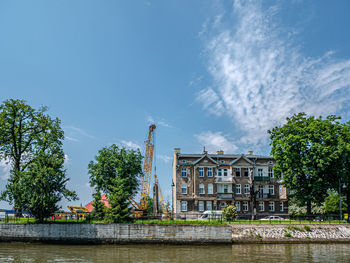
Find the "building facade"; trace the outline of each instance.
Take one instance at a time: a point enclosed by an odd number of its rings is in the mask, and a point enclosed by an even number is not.
[[[238,218],[242,218],[251,219],[253,214],[256,218],[260,218],[270,215],[277,215],[283,217],[287,217],[288,213],[288,205],[286,188],[282,186],[280,182],[273,177],[273,166],[275,162],[274,158],[267,156],[254,155],[251,151],[249,154],[226,154],[222,151],[218,151],[217,154],[209,154],[205,151],[201,154],[182,154],[179,148],[175,148],[173,160],[173,212],[176,217],[181,218],[196,218],[206,210],[221,210],[225,207],[232,204],[236,206]]]

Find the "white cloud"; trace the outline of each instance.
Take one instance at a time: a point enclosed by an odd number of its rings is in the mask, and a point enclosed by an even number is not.
[[[9,179],[10,177],[11,166],[6,160],[2,159],[0,161],[0,179],[5,181]]]
[[[156,126],[162,126],[168,128],[172,128],[172,126],[165,121],[163,120],[155,120],[152,116],[148,116],[146,120],[149,124],[156,124]]]
[[[173,159],[169,156],[160,154],[156,156],[163,161],[163,162],[168,163]]]
[[[140,149],[141,151],[141,146],[134,142],[130,141],[122,140],[121,142],[124,146],[134,149]]]
[[[327,115],[343,111],[349,101],[350,83],[350,60],[337,60],[333,58],[333,53],[329,52],[320,57],[314,58],[304,57],[294,39],[296,29],[287,29],[274,22],[280,11],[279,6],[271,6],[263,10],[261,1],[234,1],[233,12],[227,12],[235,21],[234,28],[232,23],[224,24],[222,17],[213,24],[214,35],[207,43],[207,52],[209,61],[208,69],[213,79],[213,86],[202,90],[197,94],[196,99],[201,102],[205,110],[218,116],[227,116],[247,134],[239,142],[250,144],[266,143],[267,135],[267,130],[284,122],[285,118],[295,113],[303,111],[312,115]]]
[[[208,152],[210,153],[214,153],[219,150],[223,150],[227,153],[234,153],[238,148],[234,142],[234,141],[230,139],[226,136],[224,135],[220,132],[215,132],[208,131],[197,134],[196,133],[195,137],[200,144],[205,147]]]
[[[64,136],[66,137],[65,138],[70,141],[77,142],[80,140],[76,138],[78,138],[85,137],[91,139],[95,139],[95,136],[94,136],[90,134],[84,130],[80,128],[72,126],[68,126],[64,127],[65,134],[68,134]]]
[[[70,159],[68,155],[66,154],[64,154],[64,165],[68,165],[66,164],[70,163]]]

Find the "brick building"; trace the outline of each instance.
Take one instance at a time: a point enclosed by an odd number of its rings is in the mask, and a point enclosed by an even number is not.
[[[233,204],[237,207],[238,217],[250,219],[253,211],[257,218],[273,215],[284,217],[288,216],[288,206],[286,189],[282,186],[278,180],[273,177],[273,166],[275,162],[274,158],[267,156],[254,155],[251,151],[249,154],[226,154],[222,151],[218,151],[217,154],[209,154],[205,151],[201,154],[181,154],[179,148],[175,148],[173,160],[173,213],[178,217],[197,218],[203,211],[210,210],[221,210],[228,205]]]

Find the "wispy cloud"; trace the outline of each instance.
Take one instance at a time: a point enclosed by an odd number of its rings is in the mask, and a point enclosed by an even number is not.
[[[199,134],[196,134],[195,137],[200,144],[210,153],[214,153],[219,150],[222,150],[228,153],[234,153],[238,148],[233,140],[231,139],[227,136],[222,134],[222,132],[217,132],[207,131]]]
[[[140,149],[141,151],[141,146],[138,144],[132,141],[121,140],[121,144],[127,147],[134,149]]]
[[[10,177],[11,166],[6,160],[2,159],[0,161],[0,179],[5,181],[9,179]]]
[[[286,117],[298,112],[303,111],[312,115],[327,115],[350,109],[345,106],[349,104],[350,80],[350,60],[336,60],[331,51],[317,58],[305,57],[295,39],[297,29],[293,28],[286,29],[276,22],[281,7],[277,5],[263,8],[261,1],[236,1],[233,5],[233,12],[227,12],[224,23],[221,16],[213,22],[212,37],[207,41],[208,69],[213,79],[213,85],[199,92],[196,97],[206,111],[219,116],[228,116],[236,126],[244,131],[246,135],[242,137],[240,142],[255,145],[261,143],[266,143],[267,135],[266,131],[271,128],[284,122]],[[229,22],[234,19],[235,23]]]
[[[148,116],[146,120],[149,124],[156,124],[158,126],[162,126],[168,128],[172,128],[172,126],[170,124],[163,120],[157,120],[152,117],[153,116]]]
[[[168,163],[173,159],[171,157],[166,155],[158,154],[157,157],[163,161],[163,162]]]
[[[91,139],[95,139],[95,136],[94,136],[90,134],[84,130],[80,128],[73,126],[65,126],[64,129],[66,135],[65,136],[66,139],[70,141],[77,142],[80,140],[77,138],[81,138],[83,137]]]

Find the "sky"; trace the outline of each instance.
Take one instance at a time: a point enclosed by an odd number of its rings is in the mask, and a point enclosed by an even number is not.
[[[165,198],[171,201],[172,156],[174,148],[181,148],[181,153],[201,153],[204,146],[210,154],[222,149],[227,153],[246,153],[250,150],[257,154],[269,155],[270,150],[267,130],[285,123],[285,118],[299,112],[317,116],[338,115],[345,121],[350,121],[350,2],[345,0],[276,1],[184,0],[115,1],[71,0],[0,0],[0,103],[8,99],[23,99],[33,107],[47,106],[49,115],[60,119],[65,133],[64,148],[69,189],[76,190],[80,200],[70,203],[63,201],[61,206],[86,204],[92,200],[87,166],[101,148],[114,144],[143,151],[149,124],[156,123],[156,171]],[[9,164],[0,160],[0,190],[4,189],[10,172]],[[0,208],[11,208],[10,204],[0,201]]]

